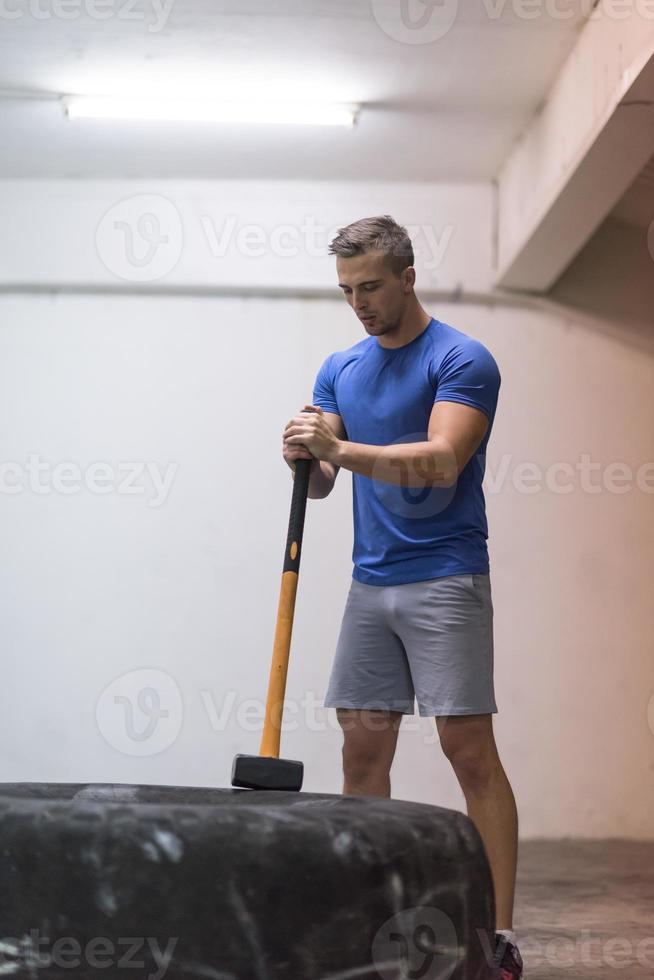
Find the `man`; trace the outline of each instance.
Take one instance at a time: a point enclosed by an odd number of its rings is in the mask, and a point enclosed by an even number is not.
[[[497,938],[495,976],[500,980],[522,978],[522,962],[512,927],[516,868],[518,823],[515,801],[494,740],[491,715],[497,711],[493,683],[493,621],[483,481],[486,451],[502,379],[492,355],[482,344],[426,313],[416,297],[413,249],[407,231],[387,215],[363,219],[341,229],[329,248],[335,256],[340,289],[369,335],[349,349],[331,354],[320,367],[309,412],[291,418],[283,432],[283,456],[292,470],[298,458],[313,458],[308,496],[321,499],[328,495],[342,466],[353,473],[354,569],[324,705],[334,707],[343,732],[344,794],[390,795],[390,773],[402,714],[413,713],[415,696],[421,716],[434,716],[442,748],[451,763],[466,800],[467,811],[482,837],[493,875],[496,903]]]

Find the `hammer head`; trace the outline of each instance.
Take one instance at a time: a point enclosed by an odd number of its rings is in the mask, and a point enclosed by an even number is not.
[[[303,777],[303,762],[289,760],[272,757],[239,754],[234,757],[231,782],[231,786],[261,790],[268,790],[299,791],[302,785]]]

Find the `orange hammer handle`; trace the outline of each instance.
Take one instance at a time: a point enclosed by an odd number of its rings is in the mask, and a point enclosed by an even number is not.
[[[287,539],[279,599],[264,724],[259,755],[279,758],[283,704],[285,693],[300,562],[309,481],[312,459],[298,459],[295,463],[295,474]]]

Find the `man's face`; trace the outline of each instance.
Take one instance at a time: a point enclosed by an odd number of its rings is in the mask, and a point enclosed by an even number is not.
[[[348,258],[337,256],[337,270],[339,285],[352,309],[364,325],[369,334],[377,336],[393,331],[398,327],[411,294],[414,275],[413,268],[406,268],[399,277],[391,269],[388,258],[381,252],[369,252]]]

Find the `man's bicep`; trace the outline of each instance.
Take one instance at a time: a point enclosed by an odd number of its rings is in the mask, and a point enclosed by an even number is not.
[[[485,413],[479,409],[465,404],[445,401],[437,401],[432,408],[428,429],[428,439],[441,442],[447,449],[452,458],[452,468],[456,466],[457,478],[479,447],[488,429],[489,420]]]
[[[341,416],[335,413],[327,412],[323,412],[323,416],[332,430],[339,439],[347,439],[347,434]],[[325,467],[331,468],[333,475],[334,481],[340,468],[336,465],[323,460]]]

